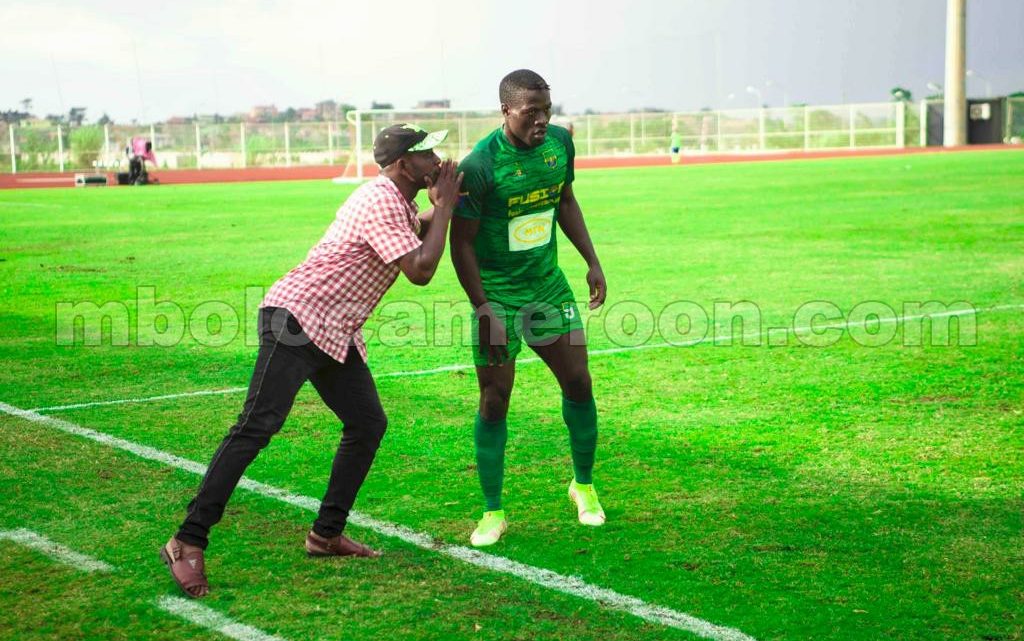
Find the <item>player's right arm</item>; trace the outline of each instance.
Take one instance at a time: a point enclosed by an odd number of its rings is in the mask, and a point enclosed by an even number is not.
[[[459,281],[473,306],[479,322],[479,350],[487,355],[489,364],[500,365],[508,358],[507,342],[503,320],[498,317],[487,298],[483,286],[474,245],[481,223],[483,192],[486,187],[485,177],[480,169],[469,162],[459,168],[464,170],[465,178],[458,206],[452,219],[450,236],[452,261]]]
[[[479,322],[479,350],[485,354],[490,365],[502,365],[508,358],[507,340],[503,320],[498,316],[485,295],[473,244],[480,227],[480,220],[456,217],[451,222],[451,254],[454,267],[460,283],[468,296]]]

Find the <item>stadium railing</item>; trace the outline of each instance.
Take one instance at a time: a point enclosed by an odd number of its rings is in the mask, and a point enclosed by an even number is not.
[[[275,167],[339,165],[342,175],[361,178],[363,165],[372,163],[372,142],[380,128],[396,122],[414,122],[428,129],[448,129],[450,133],[440,153],[459,159],[469,152],[475,142],[501,123],[498,110],[437,110],[359,110],[347,112],[345,121],[274,123],[155,123],[147,125],[87,125],[72,127],[35,121],[21,126],[5,125],[0,136],[1,172],[115,170],[128,166],[124,148],[132,136],[144,136],[152,140],[160,169]],[[573,129],[578,157],[666,155],[675,136],[685,154],[712,154],[918,146],[925,144],[925,123],[920,116],[925,103],[887,102],[839,105],[817,105],[688,112],[636,112],[555,116],[553,122]],[[1024,98],[1009,98],[1006,102],[1005,125],[1007,142],[1024,138]]]

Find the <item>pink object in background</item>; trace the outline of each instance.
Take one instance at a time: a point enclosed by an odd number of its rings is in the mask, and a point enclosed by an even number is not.
[[[131,139],[132,156],[138,156],[156,165],[156,158],[151,145],[147,139],[143,137],[135,137]]]

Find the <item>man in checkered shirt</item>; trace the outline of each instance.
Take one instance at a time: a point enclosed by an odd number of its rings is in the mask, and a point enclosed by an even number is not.
[[[283,424],[302,385],[309,380],[326,404],[345,425],[324,498],[305,543],[308,555],[378,557],[378,553],[342,534],[351,508],[388,425],[370,372],[361,327],[400,272],[416,285],[429,283],[443,254],[446,234],[462,179],[452,161],[441,162],[432,149],[445,138],[447,131],[429,133],[413,125],[396,125],[382,130],[374,142],[375,159],[381,167],[381,176],[357,189],[337,212],[336,219],[305,260],[273,285],[262,302],[259,318],[260,348],[242,412],[216,451],[181,527],[159,552],[176,583],[191,597],[200,598],[210,590],[204,571],[204,555],[210,529],[221,519],[225,506],[246,468]],[[425,187],[434,209],[418,216],[414,197]]]

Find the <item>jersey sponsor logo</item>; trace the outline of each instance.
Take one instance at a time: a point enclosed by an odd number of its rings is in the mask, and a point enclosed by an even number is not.
[[[555,169],[557,166],[557,155],[552,155],[544,158],[545,164],[551,169]]]
[[[510,209],[518,205],[526,205],[538,203],[560,194],[564,183],[560,183],[524,194],[513,196],[508,199],[507,206]]]
[[[508,234],[509,251],[524,251],[547,245],[551,239],[554,216],[554,209],[549,209],[544,211],[515,218],[509,221]]]

